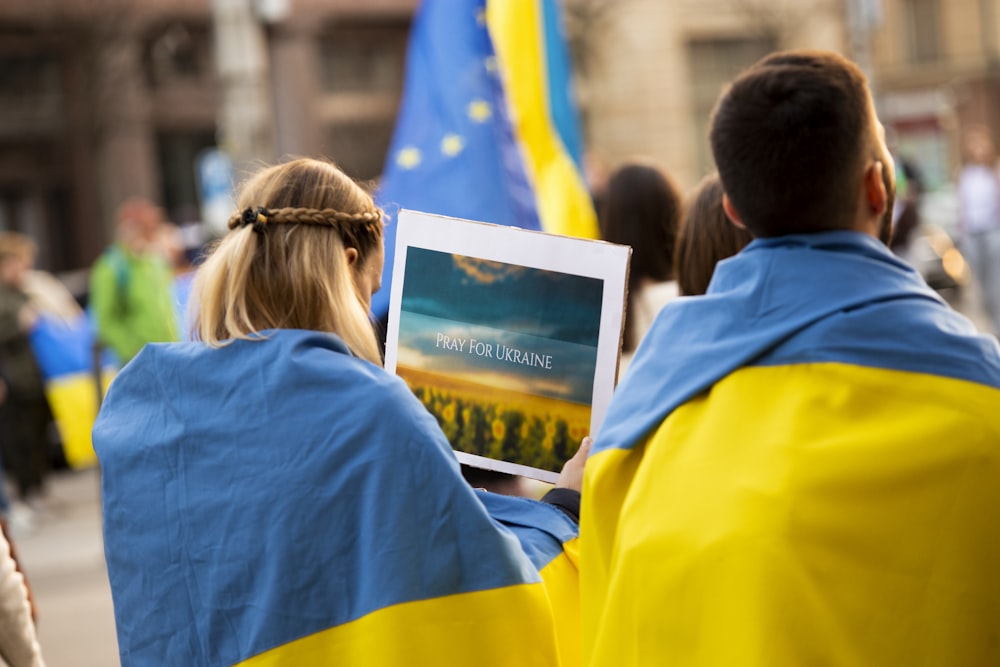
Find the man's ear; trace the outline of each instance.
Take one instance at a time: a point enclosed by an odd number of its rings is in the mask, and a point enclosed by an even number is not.
[[[876,160],[868,165],[864,174],[865,199],[873,216],[882,216],[886,211],[888,204],[888,195],[883,177],[883,172],[886,166],[880,161]]]
[[[722,204],[725,214],[734,225],[742,229],[747,229],[741,218],[734,208],[727,194],[723,194]]]

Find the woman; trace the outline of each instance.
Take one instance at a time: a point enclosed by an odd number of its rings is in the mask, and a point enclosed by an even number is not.
[[[681,197],[676,187],[663,171],[654,165],[641,163],[628,163],[615,170],[609,179],[602,208],[601,231],[604,241],[633,246],[628,283],[628,295],[620,372],[623,375],[637,346],[662,307],[677,295],[673,263],[674,245],[681,212]]]
[[[34,624],[30,596],[23,577],[12,554],[12,550],[3,529],[0,533],[0,664],[5,664],[11,667],[44,667]]]
[[[678,234],[675,263],[680,294],[684,296],[702,295],[706,293],[717,263],[736,254],[752,241],[753,237],[745,228],[737,226],[729,220],[723,208],[723,190],[717,174],[713,173],[703,179],[693,193]]]
[[[460,475],[454,456],[436,422],[399,379],[384,372],[368,315],[370,297],[379,287],[383,261],[381,213],[362,189],[330,163],[301,159],[260,171],[244,187],[228,233],[199,270],[194,286],[199,342],[148,346],[116,377],[95,428],[94,443],[103,467],[105,543],[123,664],[248,665],[304,664],[556,664],[555,631],[547,594],[513,534],[497,526]],[[535,503],[549,517],[563,515],[558,509]]]

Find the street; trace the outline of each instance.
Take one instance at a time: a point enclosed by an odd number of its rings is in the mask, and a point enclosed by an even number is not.
[[[119,664],[111,598],[103,555],[99,498],[99,474],[96,468],[82,471],[62,471],[51,475],[49,489],[53,506],[50,515],[40,518],[33,533],[14,535],[19,555],[32,587],[38,610],[38,627],[43,654],[48,667],[107,667]]]

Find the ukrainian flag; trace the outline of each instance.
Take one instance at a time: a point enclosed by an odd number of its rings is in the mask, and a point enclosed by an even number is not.
[[[741,254],[720,264],[706,297],[680,299],[661,312],[614,398],[587,465],[582,513],[582,594],[585,654],[590,665],[1000,665],[1000,432],[1000,347],[955,313],[908,267],[872,238],[850,231],[753,241]]]
[[[337,336],[317,332],[284,330],[263,332],[262,340],[236,340],[216,350],[199,343],[149,344],[116,377],[93,430],[101,465],[105,545],[122,665],[339,665],[443,667],[527,665],[545,667],[559,664],[551,603],[541,577],[513,534],[493,520],[459,472],[458,463],[439,426],[400,379],[353,355]]]
[[[595,212],[580,169],[581,138],[571,95],[570,69],[557,0],[436,0],[422,3],[415,17],[410,41],[403,101],[376,199],[391,213],[401,208],[590,238],[598,237]],[[386,259],[381,290],[373,297],[372,310],[379,317],[387,313],[396,229],[390,224],[386,229]]]
[[[95,334],[92,322],[82,313],[70,320],[42,313],[30,335],[30,342],[44,380],[46,395],[58,429],[67,463],[75,469],[95,464],[96,460],[91,439],[91,430],[98,411],[100,399],[93,369],[93,349]],[[108,372],[102,379],[102,394],[113,376]]]
[[[579,556],[578,525],[553,506],[524,498],[508,496],[477,490],[480,499],[492,518],[515,534],[528,557],[539,571],[552,608],[560,666],[582,665],[582,639],[580,633]]]

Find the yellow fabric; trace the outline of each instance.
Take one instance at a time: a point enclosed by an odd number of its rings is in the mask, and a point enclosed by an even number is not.
[[[647,441],[629,450],[606,450],[587,461],[581,532],[583,634],[588,665],[768,665],[1000,665],[1000,391],[960,380],[830,363],[741,369],[671,414]]]
[[[354,621],[289,643],[239,663],[241,667],[273,667],[289,665],[331,665],[441,667],[531,665],[546,666],[557,665],[555,642],[543,584],[537,583],[509,587],[400,604],[379,610]]]
[[[48,381],[46,385],[46,394],[62,440],[64,454],[69,465],[73,468],[79,468],[91,466],[97,462],[91,438],[91,431],[99,408],[97,394],[93,375],[85,372],[59,377]],[[106,373],[103,379],[103,392],[107,390],[113,375]]]
[[[499,63],[515,135],[521,138],[528,173],[534,182],[537,206],[543,230],[552,233],[588,238],[598,238],[599,232],[593,204],[581,175],[554,128],[548,109],[543,27],[540,3],[533,0],[490,0],[487,4],[487,22]]]
[[[543,568],[540,573],[550,600],[555,627],[556,639],[561,667],[570,667],[583,665],[580,621],[579,539],[575,538],[563,544],[563,552]]]

